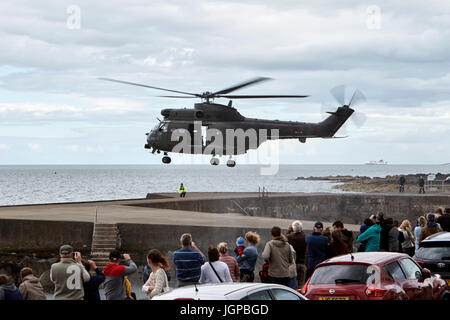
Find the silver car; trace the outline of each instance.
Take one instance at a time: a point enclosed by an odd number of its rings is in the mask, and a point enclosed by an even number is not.
[[[282,285],[267,283],[224,283],[222,284],[212,284],[192,285],[173,289],[168,292],[155,297],[151,300],[308,300],[308,299],[296,291],[288,287]]]

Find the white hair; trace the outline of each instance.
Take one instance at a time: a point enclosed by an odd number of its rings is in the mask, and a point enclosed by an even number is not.
[[[303,227],[301,222],[298,220],[297,220],[292,223],[292,227],[295,234],[296,233],[301,232]]]

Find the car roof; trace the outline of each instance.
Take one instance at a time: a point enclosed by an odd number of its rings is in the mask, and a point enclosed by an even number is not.
[[[271,283],[216,283],[212,284],[205,284],[191,285],[183,287],[175,288],[168,292],[160,296],[162,298],[163,296],[168,297],[172,296],[177,297],[207,296],[211,298],[216,297],[219,299],[237,292],[241,290],[261,289],[265,287],[270,288],[278,287],[279,285]],[[197,287],[198,292],[195,291]],[[283,288],[285,286],[279,286]]]
[[[350,263],[371,264],[378,264],[396,260],[400,258],[408,257],[408,255],[402,253],[390,252],[359,252],[357,253],[349,254],[337,256],[324,261],[319,265],[328,264]]]
[[[438,241],[450,241],[450,232],[443,231],[432,235],[423,240],[423,241],[427,242]]]

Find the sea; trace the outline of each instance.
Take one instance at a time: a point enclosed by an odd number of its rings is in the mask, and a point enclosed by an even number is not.
[[[190,165],[162,165],[23,165],[19,166],[9,165],[0,166],[0,206],[11,205],[55,203],[146,198],[147,193],[177,192],[180,182],[185,185],[187,192],[256,192],[264,187],[268,192],[303,192],[307,193],[324,192],[338,193],[342,191],[333,188],[337,183],[325,181],[312,181],[296,180],[297,177],[320,177],[342,175],[380,177],[401,174],[422,174],[450,173],[450,164],[438,165],[281,165],[269,175],[263,173],[265,167],[258,165],[237,165],[233,168],[229,168],[224,165],[215,166],[198,164]]]

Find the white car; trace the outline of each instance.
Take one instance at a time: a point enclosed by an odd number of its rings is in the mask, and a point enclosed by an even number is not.
[[[308,299],[296,291],[288,287],[282,285],[267,283],[225,283],[221,284],[210,284],[192,285],[184,287],[175,288],[168,292],[155,297],[151,300],[308,300]]]

